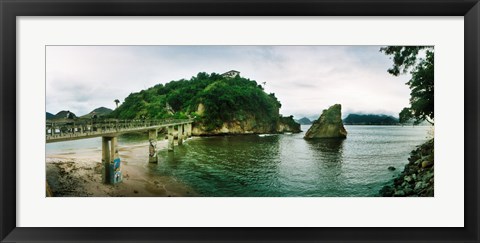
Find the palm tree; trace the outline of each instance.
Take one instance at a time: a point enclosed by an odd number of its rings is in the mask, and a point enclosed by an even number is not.
[[[114,100],[114,101],[116,104],[116,108],[118,108],[118,104],[121,102],[117,99]]]

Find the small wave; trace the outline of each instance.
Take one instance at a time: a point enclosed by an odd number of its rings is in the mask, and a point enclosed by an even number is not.
[[[275,134],[260,134],[257,136],[261,137],[265,137],[277,135]]]

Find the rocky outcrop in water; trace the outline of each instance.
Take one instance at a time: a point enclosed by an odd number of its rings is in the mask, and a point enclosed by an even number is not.
[[[205,126],[201,123],[194,123],[192,130],[192,136],[203,136],[226,135],[231,135],[250,134],[273,133],[271,125],[267,124],[262,124],[258,123],[253,119],[247,119],[249,120],[240,121],[236,120],[232,121],[227,121],[223,122],[221,126],[217,128],[210,130],[205,128]]]
[[[192,130],[192,135],[197,136],[231,135],[252,134],[278,133],[282,133],[289,132],[296,133],[301,132],[300,125],[294,121],[292,116],[286,117],[279,117],[275,123],[258,119],[252,116],[250,116],[245,119],[241,121],[236,120],[223,122],[222,126],[218,128],[211,130],[206,129],[203,124],[199,123],[200,122],[194,123]]]
[[[321,115],[312,125],[306,133],[304,137],[305,139],[324,138],[346,138],[347,132],[344,127],[341,117],[341,104],[336,104],[323,111]]]
[[[404,170],[399,176],[395,178],[392,185],[384,186],[380,191],[380,196],[387,197],[419,197],[417,196],[426,197],[434,197],[434,140],[431,139],[413,151],[412,151],[409,159],[409,163],[405,166]]]
[[[300,124],[296,122],[293,118],[293,116],[289,116],[287,117],[280,117],[277,125],[276,132],[280,133],[284,133],[288,132],[297,133],[301,132]]]

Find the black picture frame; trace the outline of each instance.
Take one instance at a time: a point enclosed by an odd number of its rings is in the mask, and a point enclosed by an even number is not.
[[[0,238],[2,242],[168,242],[183,242],[187,241],[200,242],[248,242],[271,241],[293,242],[304,241],[329,242],[405,242],[409,241],[436,242],[480,242],[479,219],[479,192],[478,139],[479,84],[480,6],[478,0],[415,0],[411,1],[393,0],[305,0],[293,1],[275,0],[271,1],[231,0],[145,0],[141,1],[127,0],[100,1],[58,0],[0,0],[1,32],[0,40],[1,52],[0,71],[1,75],[0,90],[0,136],[1,140],[0,153],[0,199]],[[161,16],[169,16],[464,16],[465,98],[465,128],[464,132],[465,172],[465,227],[453,228],[24,228],[16,226],[16,50],[16,16]],[[462,161],[450,161],[454,164]]]

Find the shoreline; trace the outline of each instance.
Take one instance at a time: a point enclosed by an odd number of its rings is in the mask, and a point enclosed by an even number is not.
[[[148,142],[145,143],[128,145],[119,147],[119,153],[121,161],[121,169],[123,177],[122,182],[116,185],[110,185],[102,183],[101,170],[102,172],[101,153],[101,149],[88,149],[72,152],[46,154],[46,179],[53,197],[180,197],[199,196],[194,190],[171,176],[154,175],[153,171],[158,163],[148,163]],[[157,152],[163,150],[167,149],[167,140],[157,141]]]
[[[396,177],[379,191],[379,196],[384,197],[434,197],[434,139],[430,139],[419,146],[410,153],[410,157],[408,159],[409,163],[406,164],[401,174]]]

